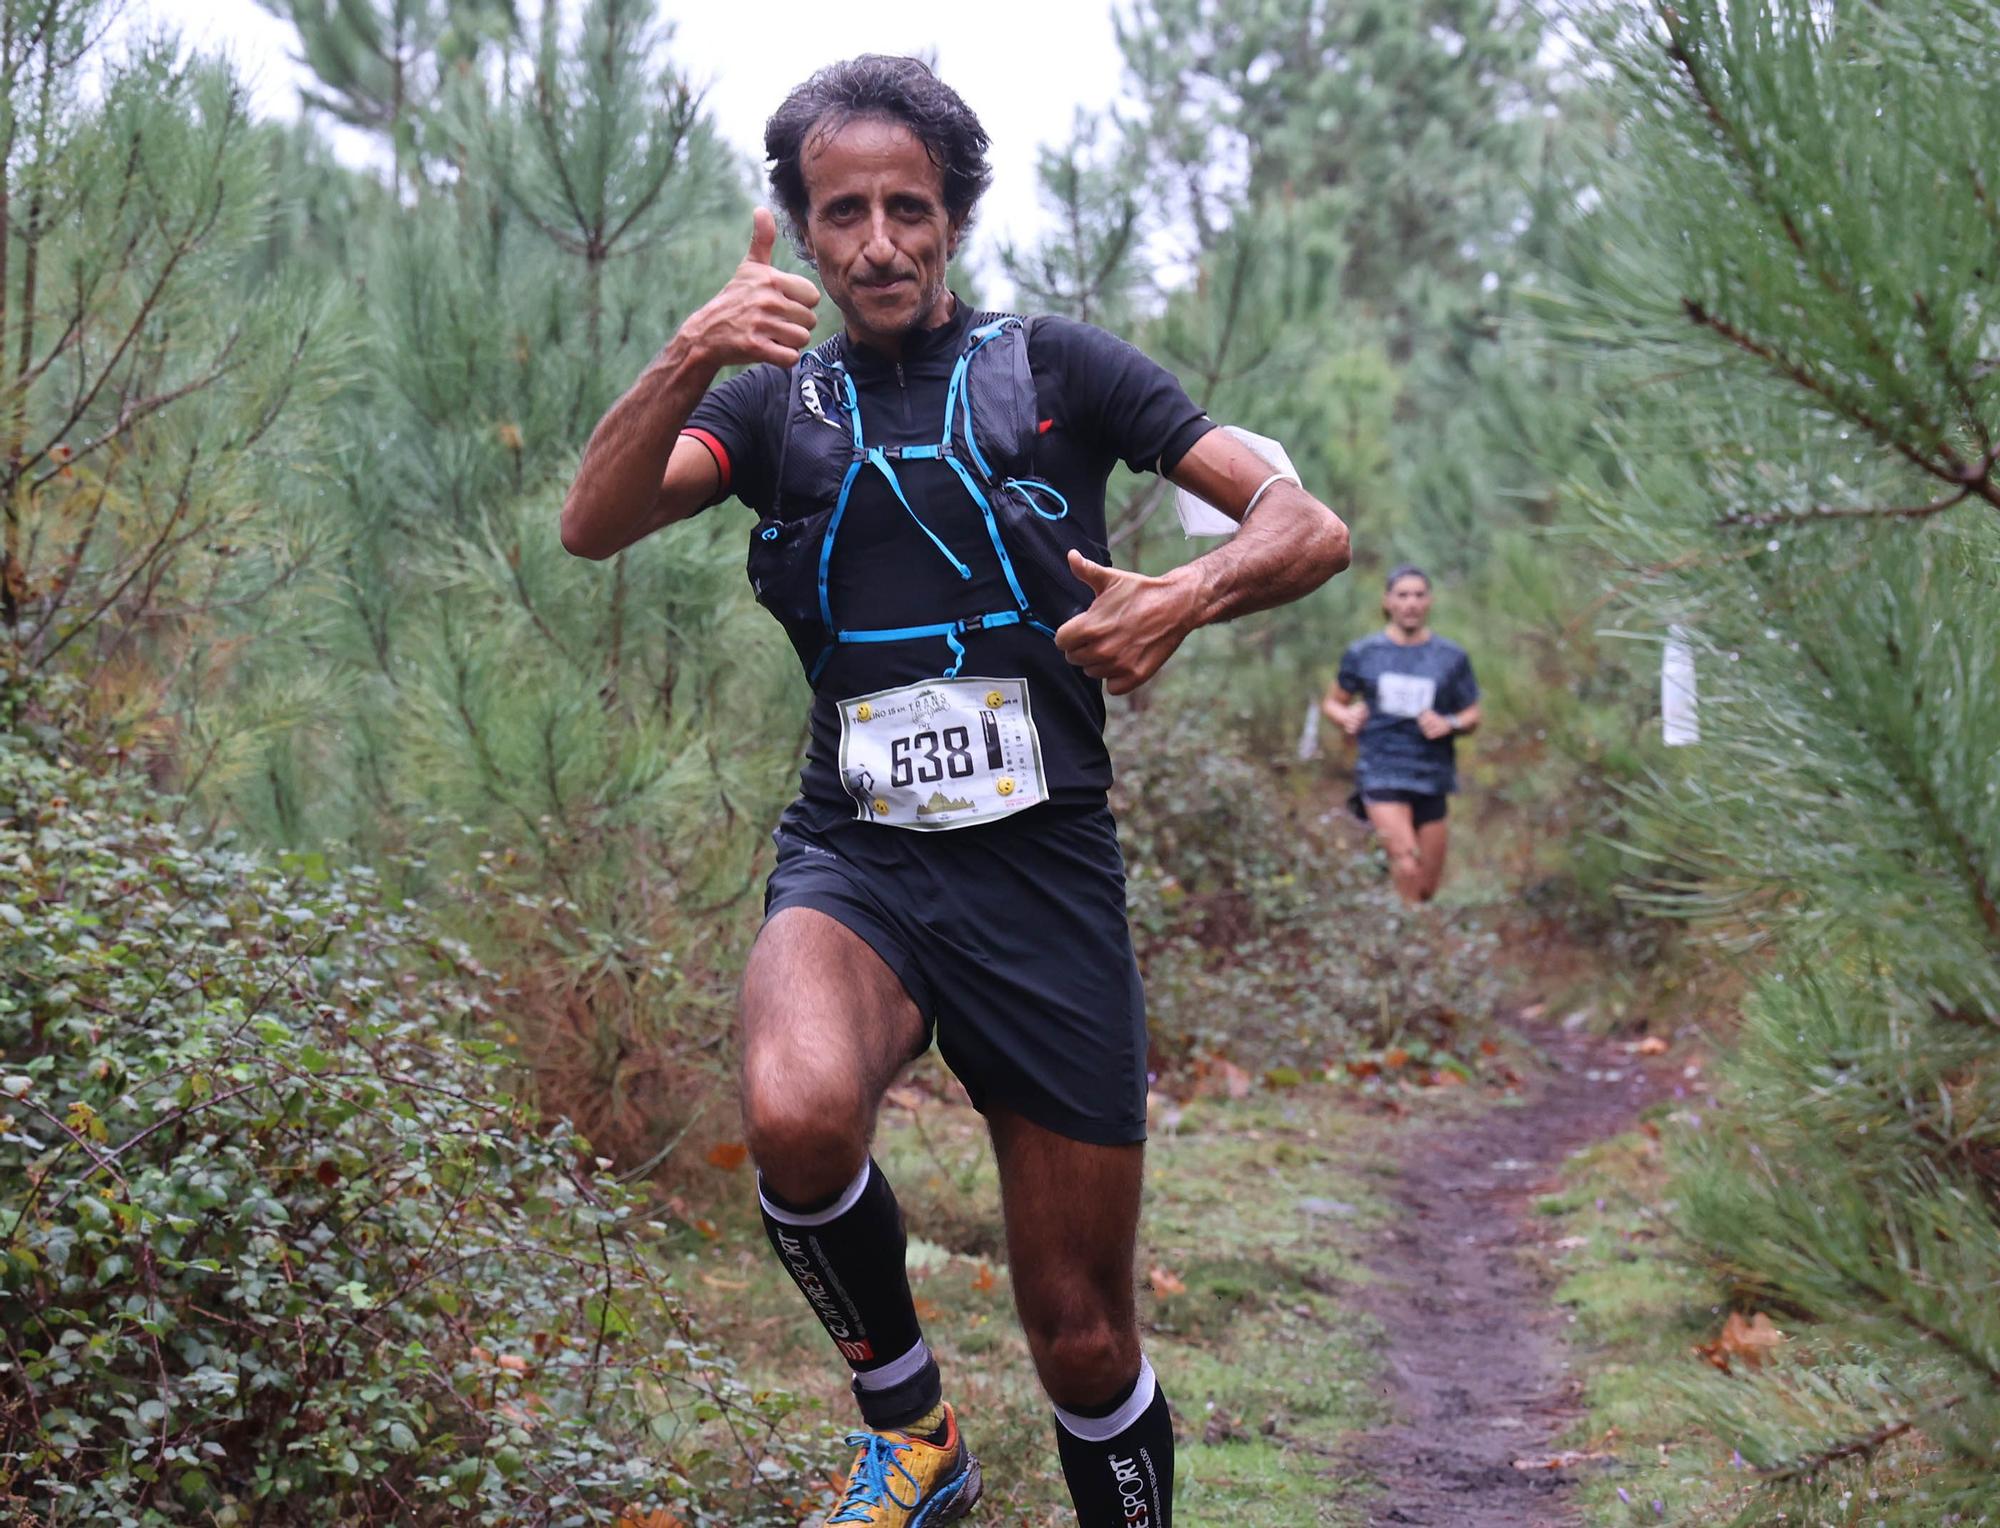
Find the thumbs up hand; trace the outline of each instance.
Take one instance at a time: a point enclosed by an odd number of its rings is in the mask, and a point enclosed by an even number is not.
[[[768,266],[775,244],[777,229],[774,215],[768,208],[760,207],[753,210],[753,228],[748,252],[744,263]]]
[[[1104,679],[1109,694],[1122,695],[1136,689],[1155,675],[1196,624],[1193,601],[1183,577],[1154,578],[1098,564],[1072,549],[1068,554],[1069,570],[1093,592],[1092,605],[1057,629],[1055,640],[1069,662],[1093,678]]]
[[[789,368],[811,342],[815,308],[822,294],[807,278],[776,269],[770,262],[777,238],[777,222],[769,208],[756,208],[747,253],[724,288],[683,324],[678,338],[703,362],[714,367],[765,362]]]

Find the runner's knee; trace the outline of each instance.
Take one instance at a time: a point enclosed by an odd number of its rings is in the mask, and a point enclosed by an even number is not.
[[[1051,1319],[1037,1320],[1024,1313],[1024,1322],[1038,1374],[1047,1394],[1059,1407],[1086,1408],[1096,1406],[1130,1379],[1139,1366],[1139,1344],[1137,1332],[1124,1327],[1104,1313],[1070,1313]]]
[[[741,1096],[745,1138],[757,1167],[785,1199],[808,1203],[838,1191],[855,1178],[867,1156],[870,1111],[854,1091],[777,1077],[747,1067]]]

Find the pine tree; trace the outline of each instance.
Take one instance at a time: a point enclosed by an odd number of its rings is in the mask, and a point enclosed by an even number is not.
[[[1604,419],[1619,456],[1615,476],[1580,488],[1597,509],[1631,630],[1657,640],[1671,623],[1691,631],[1699,654],[1703,741],[1667,770],[1635,810],[1635,829],[1674,870],[1653,894],[1759,953],[1724,1116],[1685,1140],[1679,1193],[1686,1227],[1745,1303],[1789,1314],[1796,1356],[1753,1378],[1715,1379],[1697,1397],[1706,1420],[1778,1491],[1829,1504],[1872,1472],[1869,1521],[1928,1524],[1985,1517],[2000,1502],[2000,1054],[2000,368],[1992,357],[2000,246],[1990,148],[2000,135],[2000,9],[1988,0],[1922,0],[1896,7],[1681,0],[1613,40],[1629,103],[1625,141],[1602,167],[1597,306],[1581,326],[1609,374]]]
[[[1119,36],[1167,171],[1194,228],[1206,243],[1229,221],[1234,207],[1322,199],[1343,231],[1342,298],[1390,321],[1400,347],[1407,343],[1440,291],[1477,284],[1521,199],[1515,184],[1538,140],[1533,114],[1545,98],[1537,58],[1544,28],[1535,11],[1502,0],[1284,0],[1274,5],[1236,0],[1143,0],[1120,19]]]
[[[267,218],[272,177],[247,113],[245,88],[222,66],[180,62],[170,38],[140,42],[126,58],[103,61],[99,88],[86,95],[85,53],[101,38],[108,8],[94,0],[5,0],[0,15],[0,348],[6,356],[0,402],[0,500],[6,518],[0,556],[0,637],[11,672],[72,665],[97,678],[134,721],[154,720],[161,679],[185,659],[188,637],[220,609],[245,609],[306,575],[322,545],[303,518],[263,506],[286,502],[313,450],[314,408],[326,386],[331,315],[307,282],[275,281],[244,295],[242,278]]]
[[[510,1019],[531,1055],[559,1072],[585,1068],[557,1096],[563,1109],[592,1110],[616,1094],[619,1058],[682,1027],[708,1037],[717,1012],[683,1015],[684,967],[719,919],[734,926],[797,764],[803,707],[791,652],[744,584],[742,524],[722,509],[598,565],[569,557],[557,541],[558,507],[594,420],[734,266],[749,218],[742,165],[723,148],[646,3],[594,0],[575,16],[549,12],[534,43],[449,78],[425,111],[423,173],[356,199],[346,278],[367,304],[355,381],[327,414],[334,447],[319,483],[318,511],[332,528],[332,572],[234,655],[227,690],[212,681],[189,706],[188,730],[213,763],[195,785],[219,820],[287,848],[339,843],[401,872],[431,906],[457,905],[459,926],[520,990]],[[607,1151],[634,1141],[606,1118],[587,1120]]]
[[[271,13],[294,24],[301,43],[300,61],[312,71],[315,82],[302,91],[305,104],[339,122],[380,138],[389,152],[393,193],[398,194],[422,151],[423,122],[451,71],[470,71],[491,48],[515,38],[520,24],[511,0],[260,0]]]

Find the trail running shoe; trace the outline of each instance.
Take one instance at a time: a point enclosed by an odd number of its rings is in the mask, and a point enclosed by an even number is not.
[[[945,1405],[944,1443],[932,1444],[923,1436],[897,1431],[862,1431],[849,1434],[845,1441],[858,1449],[848,1484],[826,1525],[870,1525],[874,1528],[930,1528],[962,1519],[981,1496],[982,1481],[979,1463],[964,1444],[952,1407]]]

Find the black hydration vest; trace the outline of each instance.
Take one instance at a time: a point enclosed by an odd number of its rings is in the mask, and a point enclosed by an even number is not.
[[[784,624],[814,687],[837,643],[942,641],[950,656],[942,676],[954,678],[965,655],[964,634],[1023,623],[1052,638],[1056,627],[1089,605],[1092,593],[1067,568],[1067,550],[1087,551],[1069,523],[1067,502],[1053,486],[1027,475],[1037,431],[1035,388],[1028,364],[1027,324],[1015,314],[976,314],[950,376],[938,442],[919,446],[879,447],[866,440],[854,381],[844,362],[845,335],[835,336],[803,354],[791,371],[775,504],[752,532],[747,569],[758,600]],[[921,519],[904,492],[898,470],[913,463],[922,471],[954,473],[984,525],[1011,599],[1007,607],[966,617],[891,629],[849,625],[855,613],[833,611],[827,584],[838,532],[855,482],[866,469],[879,472],[912,520],[963,580],[973,572]]]

